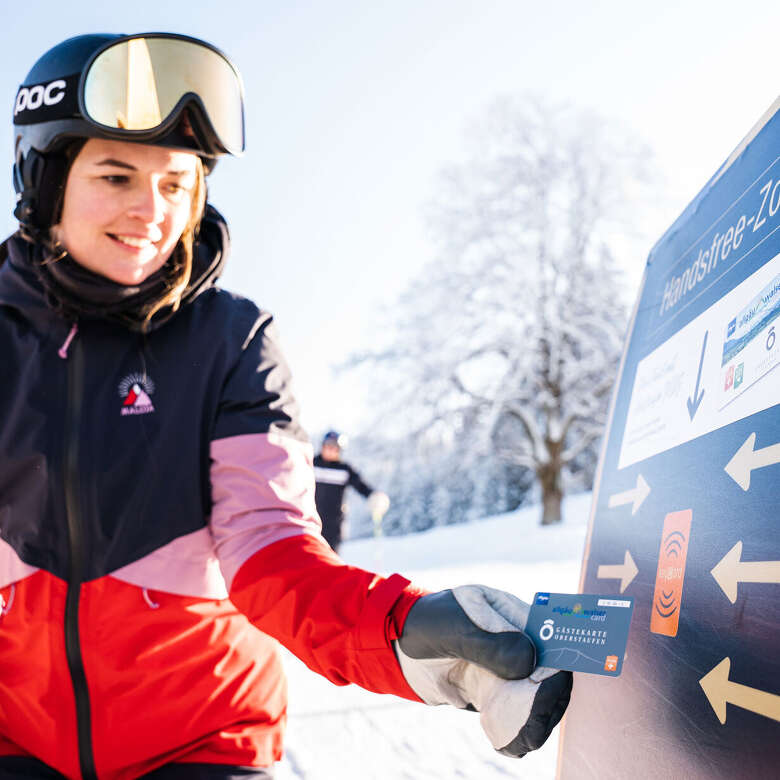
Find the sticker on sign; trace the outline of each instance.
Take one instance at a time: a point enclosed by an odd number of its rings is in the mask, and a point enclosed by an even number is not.
[[[774,333],[779,312],[777,283],[780,276],[780,255],[778,255],[640,361],[637,368],[617,467],[621,469],[673,448],[774,405],[780,394],[780,371],[772,370],[780,361],[780,346]],[[769,300],[753,323],[745,326],[742,341],[734,340],[739,317],[758,310],[765,297]],[[708,334],[723,334],[719,339]]]
[[[776,329],[780,315],[780,273],[726,324],[723,342],[721,382],[719,386],[720,408],[726,406],[777,365],[780,361],[780,341],[777,337]]]

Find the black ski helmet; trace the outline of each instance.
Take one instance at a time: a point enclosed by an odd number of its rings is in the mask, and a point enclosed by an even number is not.
[[[198,153],[208,173],[223,154],[241,155],[244,148],[243,89],[238,71],[222,52],[202,40],[174,34],[149,33],[136,35],[90,34],[70,38],[49,50],[35,63],[17,92],[14,108],[15,161],[12,175],[18,200],[14,213],[23,228],[34,237],[51,227],[58,190],[62,188],[69,163],[62,150],[78,139],[101,138],[168,146]],[[181,123],[186,111],[187,123]]]

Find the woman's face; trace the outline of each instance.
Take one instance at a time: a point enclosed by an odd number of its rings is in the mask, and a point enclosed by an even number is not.
[[[61,221],[52,231],[74,260],[88,269],[120,284],[136,285],[161,268],[170,256],[189,220],[197,177],[197,158],[195,154],[129,142],[89,139],[72,164],[66,184]]]

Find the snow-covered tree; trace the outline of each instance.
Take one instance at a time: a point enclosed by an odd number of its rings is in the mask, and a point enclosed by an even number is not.
[[[432,222],[440,249],[438,258],[413,282],[395,306],[380,347],[356,357],[352,366],[370,366],[372,386],[377,390],[374,434],[391,443],[415,469],[433,473],[457,462],[458,485],[484,494],[496,472],[495,457],[533,472],[543,505],[542,524],[560,521],[565,481],[574,472],[591,475],[593,458],[603,427],[626,324],[626,295],[616,263],[620,254],[623,262],[642,263],[636,242],[649,155],[631,136],[591,114],[537,99],[504,99],[495,104],[474,131],[472,158],[443,172],[440,192],[432,208]]]
[[[461,458],[461,448],[442,449],[438,452],[428,449],[418,450],[410,438],[383,440],[375,430],[372,435],[355,436],[350,441],[346,459],[359,466],[363,475],[372,485],[388,492],[393,502],[382,524],[382,532],[387,535],[426,531],[432,527],[461,522],[516,508],[523,500],[530,486],[529,472],[502,459],[494,454],[488,454],[474,462]],[[351,490],[348,494],[348,507],[350,519],[350,536],[354,538],[372,535],[374,530],[370,515],[363,499]]]

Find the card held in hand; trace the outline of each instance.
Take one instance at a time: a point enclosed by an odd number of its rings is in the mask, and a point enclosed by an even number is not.
[[[582,594],[536,593],[525,630],[536,646],[538,666],[617,677],[621,673],[634,604],[633,597]]]

